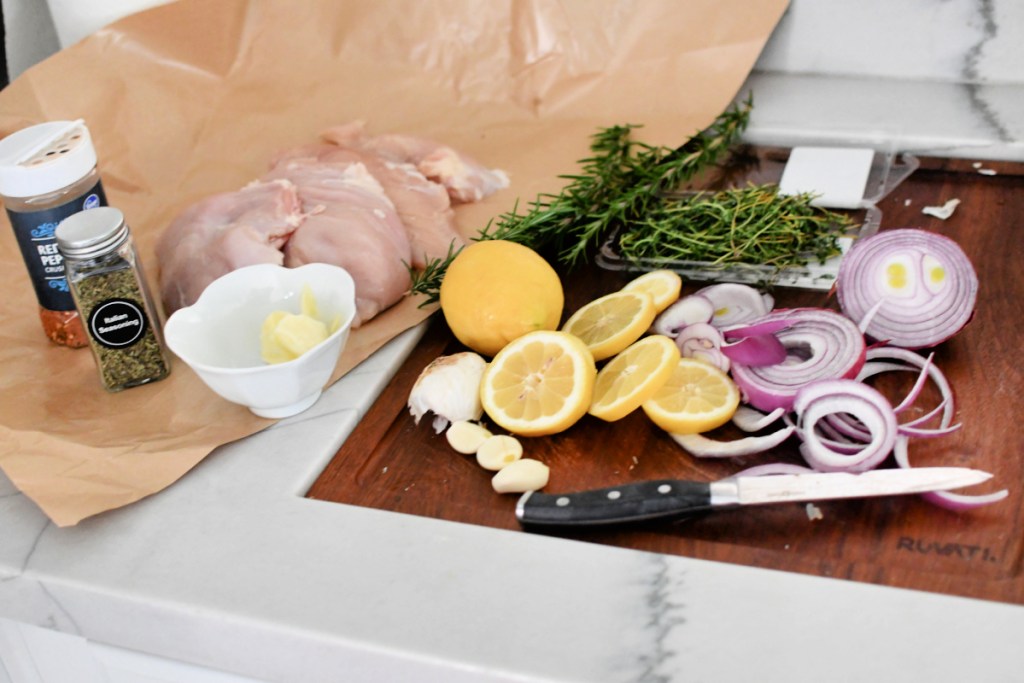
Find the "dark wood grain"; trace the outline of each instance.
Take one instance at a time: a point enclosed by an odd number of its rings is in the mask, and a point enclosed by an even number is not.
[[[918,227],[948,235],[960,243],[979,271],[981,289],[975,318],[963,332],[937,349],[935,359],[955,388],[961,429],[951,436],[913,442],[910,459],[917,465],[965,465],[994,472],[996,483],[978,488],[984,491],[1009,488],[1011,497],[995,505],[966,513],[947,512],[915,497],[818,503],[823,518],[812,520],[805,505],[783,505],[726,512],[676,522],[565,535],[578,540],[738,564],[1006,602],[1024,604],[1022,498],[1019,484],[1024,478],[1024,442],[1020,404],[1024,384],[1020,359],[1024,291],[1019,226],[1024,215],[1024,164],[923,158],[921,167],[882,204],[883,228]],[[496,495],[490,488],[490,476],[471,459],[453,452],[425,419],[417,426],[405,408],[408,392],[422,368],[436,356],[461,349],[438,317],[396,376],[309,491],[308,497],[518,531],[513,512],[516,497]],[[715,480],[748,466],[769,462],[802,462],[793,443],[767,454],[723,461],[693,459],[638,412],[610,425],[588,416],[562,435],[524,440],[527,454],[551,465],[550,493],[663,477]],[[566,275],[567,313],[596,296],[620,288],[631,276],[590,267]],[[810,305],[836,307],[827,293],[778,288],[775,292],[779,306]],[[955,196],[962,203],[946,222],[921,214],[922,207],[942,204]],[[884,376],[877,386],[896,397],[908,388],[911,377]],[[744,173],[757,173],[778,162],[769,151],[756,151]],[[921,405],[935,404],[936,392],[928,390]],[[715,435],[726,438],[738,435],[728,426]],[[702,285],[687,282],[684,294]]]

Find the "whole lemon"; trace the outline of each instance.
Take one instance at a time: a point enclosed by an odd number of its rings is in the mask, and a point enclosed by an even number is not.
[[[459,341],[472,350],[487,356],[493,356],[510,341],[535,330],[556,330],[559,324],[564,304],[564,292],[558,275],[547,261],[536,252],[526,246],[506,240],[484,240],[474,242],[462,249],[449,265],[440,285],[440,304],[448,326]]]

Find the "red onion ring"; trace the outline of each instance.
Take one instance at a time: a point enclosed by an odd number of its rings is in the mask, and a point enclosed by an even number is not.
[[[941,369],[914,351],[892,347],[877,347],[868,349],[866,367],[871,369],[873,375],[881,371],[908,369],[903,365],[884,363],[879,359],[895,360],[926,371],[939,390],[943,400],[935,411],[928,413],[929,418],[941,407],[941,415],[938,430],[953,430],[960,425],[953,425],[952,421],[955,411],[955,397],[951,386]],[[987,494],[964,494],[946,491],[937,491],[920,494],[922,498],[939,507],[957,512],[969,510],[997,502],[1006,498],[1009,494],[1007,489]],[[899,468],[912,468],[909,457],[909,435],[898,435],[893,450],[894,459]]]
[[[713,306],[713,316],[710,322],[717,327],[722,328],[734,325],[758,318],[770,312],[774,304],[774,298],[767,294],[763,294],[752,286],[739,283],[718,283],[701,288],[695,293],[709,299]]]
[[[842,311],[853,320],[861,321],[874,311],[864,326],[866,336],[900,347],[914,349],[930,347],[950,338],[969,322],[975,309],[979,280],[970,261],[956,241],[939,234],[917,229],[906,228],[886,230],[856,241],[841,261],[836,283],[837,298]]]
[[[750,433],[759,431],[766,428],[784,416],[786,411],[781,408],[774,410],[769,413],[765,413],[756,410],[750,406],[740,405],[730,421],[742,431]]]
[[[951,385],[940,368],[921,355],[911,350],[888,346],[880,346],[867,349],[865,357],[867,362],[858,375],[857,379],[862,381],[868,377],[881,372],[908,369],[903,365],[880,362],[886,360],[894,360],[920,370],[928,375],[939,391],[942,398],[942,414],[940,428],[949,428],[955,412],[955,396]]]
[[[768,476],[788,474],[802,474],[813,473],[814,470],[805,466],[786,463],[768,463],[744,469],[726,478],[727,479],[743,476]]]
[[[855,380],[843,379],[815,382],[801,389],[795,397],[793,408],[797,416],[797,431],[803,442],[800,449],[805,459],[812,468],[825,472],[861,472],[877,467],[892,451],[897,437],[897,421],[891,405],[885,397],[874,388]],[[849,444],[854,448],[846,448],[846,444],[829,443],[816,431],[816,424],[825,417],[833,414],[847,414],[856,418],[870,432],[871,440],[863,444]]]
[[[680,331],[687,326],[696,323],[709,323],[714,315],[715,309],[714,304],[708,298],[698,294],[693,294],[681,298],[669,306],[659,314],[652,325],[652,332],[673,338],[677,337]]]
[[[671,438],[679,445],[692,455],[697,457],[708,458],[736,457],[761,453],[781,444],[795,432],[795,426],[785,426],[767,435],[759,436],[748,436],[729,441],[714,440],[699,434],[670,434]]]
[[[790,324],[774,334],[787,350],[786,360],[778,364],[756,367],[734,362],[732,366],[732,376],[742,393],[745,403],[765,412],[770,412],[778,408],[791,409],[797,392],[805,386],[820,380],[848,379],[856,376],[864,363],[866,348],[863,336],[850,319],[832,310],[821,308],[798,308],[774,311],[755,321],[751,325],[784,320]]]
[[[933,491],[919,494],[922,498],[939,507],[958,512],[970,510],[997,502],[1008,497],[1009,492],[1006,488],[999,491],[987,494],[962,494],[949,491]],[[909,460],[909,438],[905,436],[899,436],[896,441],[893,451],[895,461],[900,468],[908,469],[912,467]]]
[[[720,330],[708,323],[693,323],[682,328],[674,339],[683,357],[701,360],[715,366],[725,372],[729,372],[731,363],[730,359],[722,352],[723,339]]]
[[[745,337],[735,342],[721,344],[721,352],[734,362],[741,363],[748,366],[761,366],[778,364],[786,360],[787,350],[774,335],[759,335],[757,336]]]

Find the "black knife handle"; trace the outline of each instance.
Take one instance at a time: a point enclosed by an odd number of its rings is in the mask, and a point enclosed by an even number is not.
[[[677,517],[708,510],[711,506],[710,487],[708,483],[674,480],[654,480],[580,492],[554,495],[530,491],[521,497],[516,509],[517,520],[524,526],[566,527],[608,525]]]

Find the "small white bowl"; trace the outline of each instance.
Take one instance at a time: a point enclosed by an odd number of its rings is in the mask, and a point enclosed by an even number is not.
[[[332,265],[316,263],[293,268],[264,264],[244,267],[231,272],[212,282],[193,305],[175,311],[166,322],[164,334],[168,347],[195,371],[212,390],[229,401],[246,406],[255,414],[269,418],[283,418],[302,412],[314,404],[329,380],[348,337],[355,314],[355,289],[353,280],[345,269]],[[260,332],[265,318],[272,312],[282,310],[299,314],[303,287],[308,284],[312,291],[322,320],[329,321],[339,318],[342,324],[327,339],[292,361],[268,365],[261,358]]]

